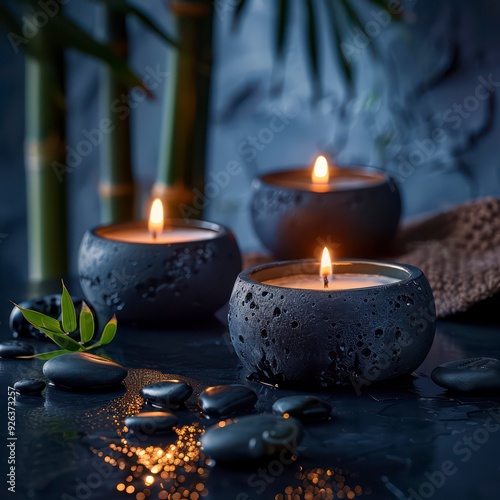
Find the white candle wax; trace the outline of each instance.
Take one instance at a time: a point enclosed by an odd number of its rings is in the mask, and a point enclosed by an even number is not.
[[[219,233],[209,229],[190,227],[174,227],[170,229],[167,226],[162,232],[157,234],[155,239],[146,227],[138,227],[130,227],[118,228],[109,227],[99,232],[100,236],[109,239],[118,241],[134,243],[157,244],[164,244],[181,243],[208,240],[216,237]]]
[[[279,287],[310,290],[319,290],[328,291],[343,290],[372,287],[394,283],[401,280],[394,278],[381,275],[349,274],[335,274],[328,279],[328,288],[325,288],[323,279],[318,275],[302,274],[298,274],[264,281],[262,283]]]

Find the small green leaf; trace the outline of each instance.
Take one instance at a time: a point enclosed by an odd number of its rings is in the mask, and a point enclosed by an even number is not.
[[[26,309],[14,303],[13,303],[21,312],[26,320],[36,328],[41,330],[42,328],[53,332],[64,333],[58,320],[42,313],[28,309]]]
[[[80,334],[81,342],[85,344],[93,338],[95,329],[94,320],[92,313],[90,309],[84,301],[83,301],[79,319]]]
[[[82,346],[77,342],[73,339],[67,335],[63,333],[59,333],[48,331],[50,330],[41,329],[41,331],[47,335],[52,341],[61,347],[70,351],[78,351],[82,350]]]
[[[62,283],[63,288],[61,298],[62,327],[65,332],[73,332],[77,329],[77,325],[76,316],[74,305],[70,295],[63,282]]]
[[[18,358],[27,359],[35,359],[48,360],[54,357],[56,357],[62,354],[70,353],[71,351],[64,349],[60,350],[59,350],[42,353],[37,354],[29,356],[23,356]]]
[[[105,345],[110,343],[113,339],[116,333],[117,329],[117,322],[116,315],[114,315],[111,319],[106,325],[102,333],[99,345]]]

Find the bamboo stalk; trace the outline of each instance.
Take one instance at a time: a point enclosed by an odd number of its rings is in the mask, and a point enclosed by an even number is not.
[[[62,49],[53,45],[44,30],[40,29],[38,33],[29,43],[37,44],[37,52],[45,54],[42,61],[26,55],[26,80],[25,87],[26,97],[25,160],[27,191],[28,254],[29,264],[29,280],[38,281],[67,275],[67,230],[66,177],[69,172],[65,167],[65,120],[64,97],[64,62]],[[26,15],[29,20],[30,14],[27,10]]]
[[[106,223],[128,221],[134,218],[135,189],[131,161],[130,119],[128,113],[124,114],[113,111],[112,102],[119,100],[121,110],[124,105],[121,100],[128,95],[128,89],[117,80],[109,66],[103,66],[99,100],[100,106],[100,120],[106,120],[107,126],[102,128],[103,142],[101,147],[99,192],[101,201],[101,222]],[[126,14],[104,3],[102,7],[102,31],[104,42],[108,42],[118,54],[126,59],[128,52],[128,39],[126,25]]]
[[[198,192],[203,194],[206,158],[206,143],[211,75],[213,3],[209,0],[171,0],[170,9],[176,21],[177,35],[182,50],[168,49],[167,57],[168,73],[169,77],[165,82],[165,96],[163,106],[163,119],[161,131],[161,142],[157,178],[152,190],[152,196],[161,198],[170,217],[186,217],[186,206],[192,207],[189,214],[190,218],[202,218],[202,207],[193,208],[192,203]]]

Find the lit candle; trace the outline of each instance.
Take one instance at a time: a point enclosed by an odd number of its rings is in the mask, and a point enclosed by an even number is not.
[[[212,314],[226,303],[236,276],[241,269],[241,256],[233,234],[223,226],[205,221],[166,218],[161,201],[154,199],[148,220],[126,222],[97,227],[86,232],[80,247],[78,267],[81,286],[87,300],[98,313],[105,315],[116,313],[119,320],[149,323],[158,323],[172,319],[192,319],[200,316]]]
[[[317,158],[312,169],[297,169],[286,171],[270,173],[264,176],[267,181],[271,183],[285,188],[296,189],[318,193],[325,193],[335,191],[364,188],[383,183],[385,179],[382,173],[361,168],[341,168],[331,167],[325,157],[320,154]]]
[[[262,281],[265,284],[285,288],[289,288],[311,290],[336,291],[371,287],[391,284],[401,280],[388,276],[373,274],[344,273],[332,274],[333,266],[328,249],[325,247],[323,251],[322,258],[319,268],[319,275],[307,274],[294,274]],[[345,266],[345,263],[341,263],[340,266]]]
[[[104,227],[99,229],[99,235],[108,239],[125,242],[134,243],[161,244],[178,243],[200,241],[208,240],[216,237],[218,233],[216,230],[194,227],[190,225],[181,226],[177,225],[173,226],[169,223],[165,224],[164,210],[161,200],[157,198],[153,201],[147,226],[141,223],[132,223],[121,225],[113,225]]]
[[[280,260],[288,260],[308,257],[317,253],[317,242],[323,240],[336,247],[336,258],[353,256],[366,257],[387,252],[398,226],[401,209],[400,195],[394,180],[382,170],[369,167],[357,166],[342,167],[330,166],[325,156],[318,156],[313,166],[296,168],[263,174],[254,180],[251,207],[252,224],[257,235],[273,256]]]

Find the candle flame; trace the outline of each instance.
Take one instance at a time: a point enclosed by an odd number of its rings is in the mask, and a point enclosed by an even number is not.
[[[321,278],[327,277],[327,278],[331,276],[333,272],[331,259],[330,254],[327,248],[325,247],[322,254],[320,270],[320,274]]]
[[[311,177],[314,184],[327,184],[329,181],[329,166],[327,161],[325,157],[320,155],[316,160],[314,166]]]
[[[151,234],[155,238],[157,234],[162,232],[164,227],[164,215],[162,201],[157,197],[153,202],[150,213],[148,224],[148,229]]]

